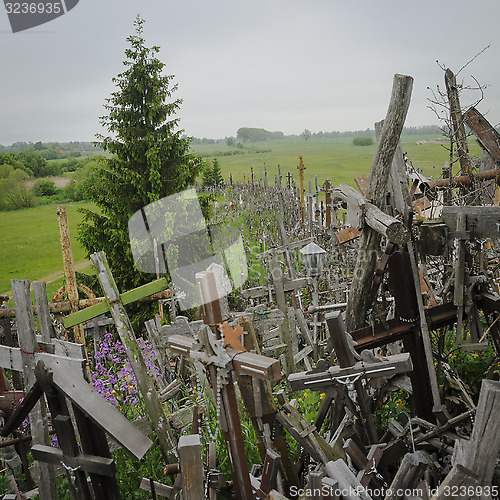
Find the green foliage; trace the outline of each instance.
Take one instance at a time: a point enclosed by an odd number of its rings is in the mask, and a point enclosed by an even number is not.
[[[29,188],[26,183],[29,177],[27,173],[22,170],[3,168],[2,176],[8,173],[6,177],[0,179],[0,210],[14,210],[16,209],[32,207],[34,203],[34,199],[32,191]]]
[[[77,170],[70,181],[65,188],[65,192],[68,199],[75,201],[89,200],[91,196],[92,187],[98,175],[98,170],[100,167],[102,161],[102,157],[98,157],[86,162],[84,167]]]
[[[275,132],[268,131],[262,128],[258,128],[240,127],[237,132],[237,136],[238,140],[245,142],[255,142],[273,140],[284,139],[284,133],[279,131]]]
[[[55,194],[57,190],[56,186],[53,180],[47,179],[40,179],[35,182],[32,189],[35,195],[38,196],[50,196]]]
[[[216,157],[213,161],[211,167],[210,165],[206,166],[203,172],[202,182],[203,188],[210,187],[216,187],[223,186],[225,182],[221,172],[221,168],[219,162]]]
[[[88,187],[88,196],[100,209],[99,213],[88,210],[84,211],[84,222],[79,229],[79,238],[89,254],[101,250],[105,251],[119,288],[126,291],[148,281],[152,278],[141,274],[134,267],[128,238],[128,220],[134,213],[150,203],[182,190],[193,184],[201,169],[202,160],[195,157],[190,150],[190,139],[183,136],[183,132],[179,127],[179,119],[173,118],[181,103],[179,99],[168,102],[178,85],[171,85],[172,76],[163,76],[164,63],[156,57],[160,47],[146,47],[143,35],[143,20],[138,17],[135,22],[136,34],[126,38],[130,45],[126,50],[125,71],[112,80],[118,86],[105,105],[109,115],[101,117],[101,124],[108,130],[109,136],[98,135],[96,144],[111,154],[94,173],[92,185]]]
[[[353,139],[352,143],[356,146],[370,146],[374,144],[373,138],[369,137],[357,137]]]

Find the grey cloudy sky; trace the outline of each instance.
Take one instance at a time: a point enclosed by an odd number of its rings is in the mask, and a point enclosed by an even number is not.
[[[429,108],[430,88],[443,87],[444,74],[436,60],[456,71],[487,46],[491,46],[459,74],[459,80],[473,86],[472,74],[482,85],[489,85],[478,108],[494,124],[500,123],[500,31],[498,27],[500,4],[497,0],[421,0],[415,1],[397,0],[246,0],[81,0],[76,7],[60,18],[28,31],[12,34],[4,6],[0,5],[1,119],[0,144],[8,145],[16,141],[53,141],[92,140],[100,129],[98,117],[104,114],[103,104],[114,88],[111,79],[122,71],[127,36],[134,32],[133,23],[138,13],[146,20],[144,33],[148,46],[159,45],[161,58],[179,86],[176,96],[184,100],[179,116],[185,133],[198,137],[221,138],[234,135],[239,127],[246,126],[300,134],[306,127],[312,131],[353,130],[370,128],[385,116],[395,72],[414,76],[413,96],[406,124],[412,126],[439,123]],[[479,94],[463,94],[464,105],[472,103]]]

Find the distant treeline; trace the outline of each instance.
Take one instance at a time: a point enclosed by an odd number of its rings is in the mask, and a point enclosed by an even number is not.
[[[238,140],[242,142],[261,142],[274,140],[293,139],[328,138],[351,137],[375,137],[375,130],[371,129],[352,131],[312,132],[306,129],[300,134],[285,135],[282,131],[268,131],[262,128],[241,127],[237,132],[236,137],[227,137],[223,139],[193,138],[193,144],[222,144]],[[440,127],[436,125],[428,125],[430,126],[408,127],[404,127],[402,135],[442,135],[442,131]]]
[[[0,152],[9,153],[34,152],[47,160],[70,158],[80,157],[84,155],[100,153],[101,151],[95,147],[93,143],[89,142],[74,141],[65,143],[53,142],[16,142],[8,146],[0,145]]]

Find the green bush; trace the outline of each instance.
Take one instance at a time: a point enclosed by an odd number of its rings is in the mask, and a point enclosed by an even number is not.
[[[32,189],[35,195],[38,196],[50,196],[56,194],[57,188],[53,180],[47,179],[40,179],[35,182]]]
[[[370,137],[357,137],[353,139],[353,145],[358,146],[369,146],[374,144],[374,142],[372,138]]]

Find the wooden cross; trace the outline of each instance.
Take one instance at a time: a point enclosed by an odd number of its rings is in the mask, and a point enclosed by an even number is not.
[[[330,180],[328,179],[327,178],[323,184],[322,189],[325,193],[326,216],[326,226],[327,230],[330,230],[332,221],[331,218],[331,205],[332,199],[331,201],[332,184]]]
[[[307,213],[308,225],[309,235],[312,235],[313,217],[313,200],[315,195],[313,194],[312,189],[312,182],[310,179],[308,182],[307,204]]]
[[[304,196],[304,171],[306,168],[303,162],[302,157],[303,156],[299,156],[299,166],[298,164],[297,168],[299,171],[300,189],[300,193],[301,215],[301,222],[303,228],[304,226],[305,217]]]
[[[32,455],[35,460],[57,464],[62,463],[68,478],[68,484],[72,498],[76,500],[107,499],[115,500],[121,499],[115,475],[115,466],[110,454],[103,428],[122,446],[139,461],[153,443],[138,430],[138,429],[99,395],[96,390],[85,381],[79,372],[70,369],[55,358],[49,358],[44,361],[39,360],[34,371],[35,381],[25,398],[1,431],[2,436],[6,436],[20,425],[41,397],[45,395],[56,432],[60,448],[37,444],[32,447]],[[71,402],[77,425],[80,442],[80,447],[77,441],[66,398]],[[91,495],[85,473],[89,474],[94,496]]]
[[[289,191],[291,189],[291,185],[292,175],[289,171],[286,176],[287,178],[287,185]]]
[[[220,426],[223,432],[229,454],[230,462],[236,497],[239,500],[249,500],[254,498],[251,485],[249,471],[244,448],[244,444],[235,391],[231,375],[231,371],[275,382],[281,378],[281,370],[279,361],[252,353],[244,351],[238,351],[229,347],[224,349],[220,337],[219,326],[222,322],[215,283],[211,272],[197,273],[201,301],[203,305],[203,319],[207,327],[199,332],[200,340],[180,335],[172,335],[168,342],[170,350],[173,354],[179,354],[202,362],[207,367],[207,375],[215,394],[215,399],[220,401]],[[228,334],[227,326],[223,326]]]
[[[381,445],[373,445],[366,456],[365,453],[351,437],[344,443],[344,449],[351,458],[354,464],[359,470],[357,477],[363,487],[367,488],[372,480],[377,488],[388,488],[384,478],[377,469],[383,456]]]
[[[342,368],[347,368],[355,365],[355,357],[348,343],[346,328],[343,320],[340,314],[340,310],[325,314],[325,317],[330,334],[338,364]],[[359,377],[353,381],[353,385],[358,397],[358,402],[363,423],[368,441],[371,445],[379,441],[372,415],[370,410],[366,392]]]
[[[171,427],[162,407],[151,378],[148,373],[146,365],[134,334],[132,325],[124,308],[124,304],[136,301],[144,297],[165,289],[167,285],[166,280],[161,279],[120,295],[104,253],[100,252],[91,256],[97,275],[108,301],[104,303],[73,314],[65,318],[64,325],[71,325],[86,321],[109,310],[113,318],[120,338],[137,380],[138,386],[151,420],[152,426],[157,434],[162,450],[165,455],[172,453],[176,446]]]

